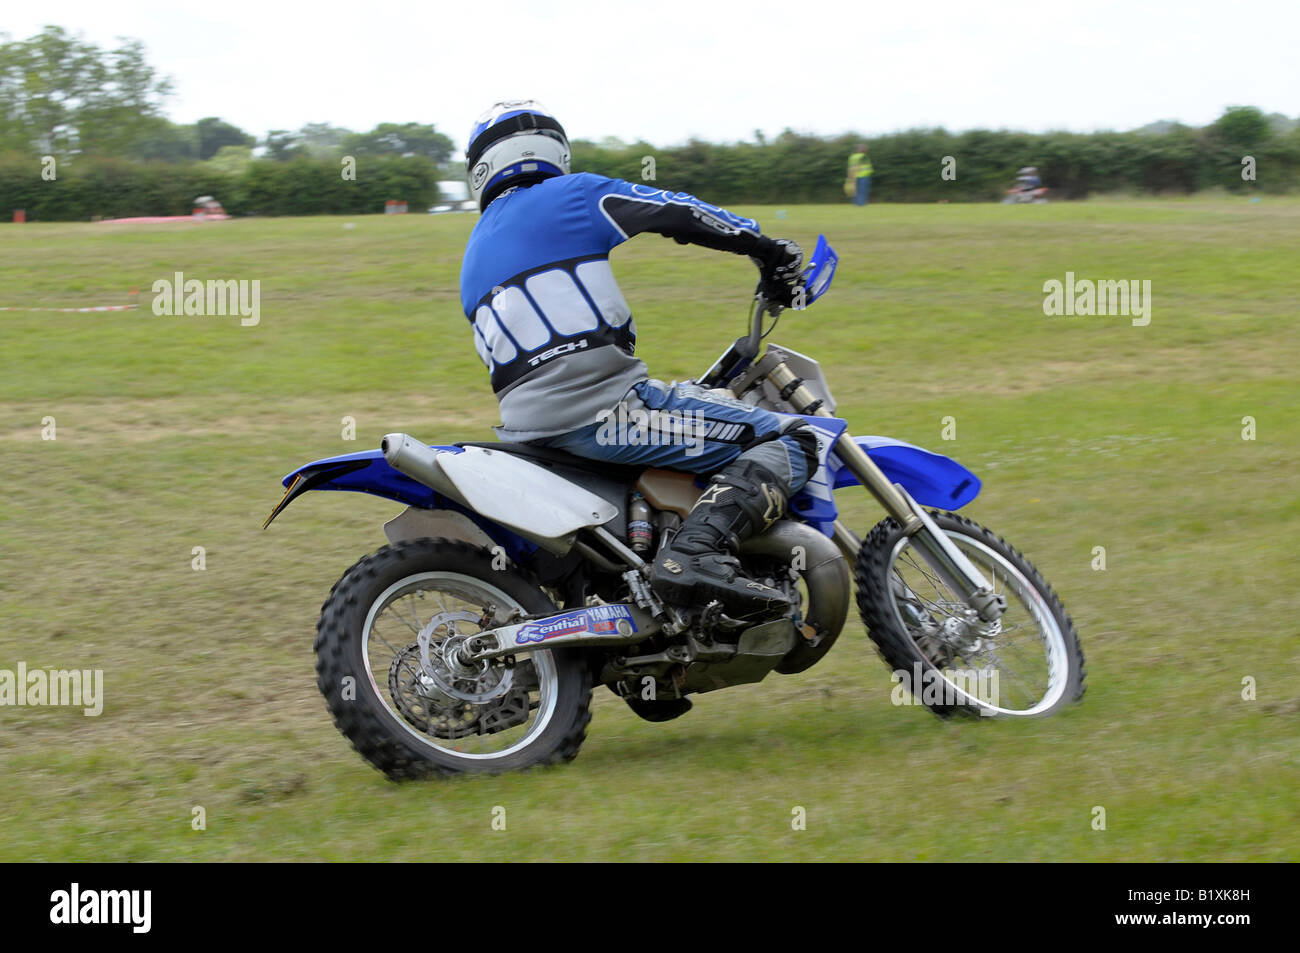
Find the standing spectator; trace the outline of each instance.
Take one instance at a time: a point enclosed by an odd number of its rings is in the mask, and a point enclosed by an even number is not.
[[[846,192],[850,192],[856,205],[861,206],[868,204],[872,175],[874,170],[868,154],[868,148],[864,143],[859,143],[855,152],[850,156],[848,164],[848,178],[846,184]]]

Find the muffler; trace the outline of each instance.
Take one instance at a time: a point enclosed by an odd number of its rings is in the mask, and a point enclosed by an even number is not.
[[[440,453],[405,433],[391,433],[384,436],[381,442],[381,450],[388,464],[400,472],[463,505],[468,505],[451,480],[443,471],[437,460]]]

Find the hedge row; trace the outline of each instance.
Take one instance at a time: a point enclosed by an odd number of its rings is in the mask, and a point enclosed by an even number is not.
[[[1300,129],[1258,137],[1249,146],[1235,141],[1217,125],[1199,129],[1178,126],[1161,133],[1031,134],[1001,131],[954,134],[941,130],[916,130],[870,139],[874,201],[987,201],[999,198],[1021,165],[1036,165],[1057,198],[1080,198],[1096,192],[1190,193],[1207,187],[1280,192],[1300,187]],[[447,174],[426,157],[359,158],[354,180],[345,178],[339,160],[298,158],[290,161],[254,160],[239,172],[222,171],[217,163],[164,164],[84,157],[64,161],[47,181],[39,158],[12,154],[0,158],[0,218],[8,219],[14,209],[25,209],[30,220],[87,220],[93,217],[188,214],[197,195],[212,194],[234,215],[364,214],[382,212],[387,199],[406,200],[411,210],[422,210],[437,199],[436,179]],[[613,149],[581,141],[573,143],[573,168],[690,192],[717,203],[759,203],[842,202],[847,158],[859,139],[853,136],[826,138],[785,133],[772,142],[719,144],[698,141],[661,150],[644,143]],[[1256,179],[1243,179],[1243,157],[1253,161]]]
[[[85,158],[64,161],[53,168],[53,178],[43,178],[41,161],[22,155],[0,157],[0,215],[7,221],[15,209],[25,209],[29,220],[60,221],[90,220],[95,217],[120,217],[189,214],[196,196],[214,195],[231,215],[360,214],[383,211],[387,199],[405,200],[412,211],[424,210],[437,199],[437,165],[420,157],[358,158],[353,179],[344,178],[342,164],[331,160],[253,161],[241,172],[221,172],[209,163],[168,164]]]
[[[947,201],[988,201],[1000,198],[1021,166],[1034,165],[1058,198],[1081,198],[1096,192],[1186,193],[1213,187],[1281,192],[1300,187],[1300,130],[1248,146],[1222,141],[1207,130],[1178,127],[1166,133],[1033,134],[983,130],[954,134],[941,130],[915,130],[868,140],[874,168],[871,200],[912,202]],[[574,167],[632,181],[652,181],[661,187],[690,192],[718,203],[759,203],[842,202],[847,160],[859,139],[852,136],[823,138],[786,133],[769,143],[720,145],[696,141],[677,148],[658,149],[642,142],[617,151],[586,143],[574,143]],[[1255,161],[1255,181],[1242,179],[1242,159],[1249,154]],[[955,178],[943,178],[945,166],[955,172]],[[653,169],[654,180],[644,177]]]

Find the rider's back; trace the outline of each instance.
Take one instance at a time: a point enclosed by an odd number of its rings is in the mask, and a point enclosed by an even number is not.
[[[461,275],[461,296],[464,313],[473,322],[476,348],[490,370],[503,421],[502,435],[515,440],[565,432],[589,423],[624,396],[632,385],[648,377],[645,365],[633,355],[635,332],[629,309],[609,268],[608,253],[627,237],[601,212],[599,200],[616,183],[588,173],[555,177],[499,196],[484,211],[467,244]]]

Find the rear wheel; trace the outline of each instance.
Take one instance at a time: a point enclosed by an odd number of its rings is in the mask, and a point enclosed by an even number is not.
[[[516,568],[495,569],[489,552],[459,541],[420,538],[385,547],[352,566],[336,584],[322,609],[316,641],[318,684],[339,729],[365,758],[394,780],[438,774],[502,772],[573,759],[583,741],[589,720],[590,674],[578,653],[552,650],[466,664],[454,650],[469,637],[515,610],[532,615],[557,611],[551,600]]]
[[[936,523],[1006,599],[1007,609],[1000,620],[985,624],[937,575],[894,520],[888,518],[875,527],[857,557],[857,595],[860,612],[880,655],[912,697],[942,716],[957,713],[1019,717],[1051,715],[1083,695],[1085,684],[1084,661],[1077,633],[1058,597],[1032,564],[1005,541],[980,525],[954,514],[934,512]]]

